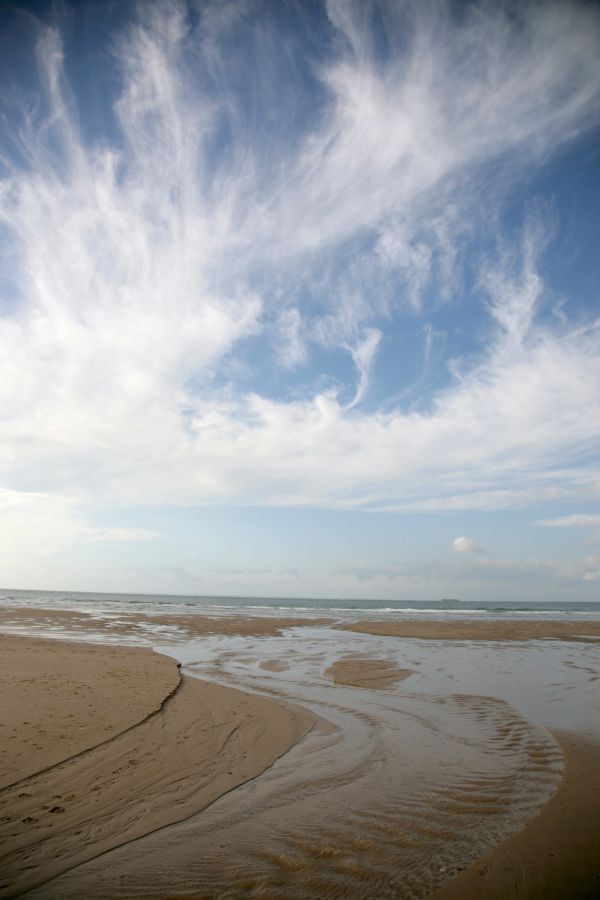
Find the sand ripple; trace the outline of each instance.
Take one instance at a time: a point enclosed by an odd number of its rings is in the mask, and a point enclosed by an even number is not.
[[[109,872],[101,860],[90,862],[30,895],[39,898],[119,897],[136,898],[287,898],[388,898],[412,900],[426,896],[513,830],[517,829],[548,800],[559,782],[563,764],[561,752],[552,735],[527,721],[502,699],[460,693],[437,695],[408,690],[408,682],[392,692],[332,685],[314,645],[308,643],[303,650],[294,650],[292,673],[265,670],[256,660],[261,655],[228,650],[197,667],[211,672],[230,685],[246,685],[278,699],[301,700],[320,718],[318,724],[303,740],[258,779],[217,800],[199,816],[112,852]]]
[[[98,855],[193,814],[243,782],[258,775],[312,726],[313,717],[297,708],[293,710],[238,691],[189,679],[153,714],[128,731],[0,791],[1,809],[11,812],[0,820],[0,897],[14,897]],[[51,884],[47,896],[57,896]],[[84,896],[96,896],[92,888]]]

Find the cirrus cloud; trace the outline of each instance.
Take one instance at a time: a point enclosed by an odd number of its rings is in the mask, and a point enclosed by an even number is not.
[[[305,48],[290,24],[261,19],[251,3],[226,16],[219,4],[206,4],[194,25],[183,2],[145,4],[112,44],[119,86],[111,101],[114,126],[99,140],[87,135],[77,108],[85,102],[67,82],[64,46],[58,28],[40,27],[36,51],[40,75],[38,103],[23,103],[9,125],[14,155],[4,154],[0,199],[3,258],[13,291],[0,320],[0,478],[11,491],[68,499],[69,510],[105,505],[252,504],[400,510],[503,507],[552,488],[565,498],[598,480],[597,449],[600,432],[600,323],[594,316],[548,317],[548,291],[541,273],[549,236],[541,217],[531,214],[506,249],[497,209],[528,175],[598,124],[600,105],[600,15],[586,3],[526,3],[516,11],[483,2],[454,15],[452,4],[379,4],[390,46],[384,54],[357,3],[328,0],[319,20],[328,40]],[[438,346],[446,350],[445,332],[430,324],[444,305],[458,317],[476,302],[481,323],[478,345],[439,359],[435,388],[409,403],[397,402],[405,385],[400,350],[390,363],[396,341],[407,357],[414,335],[439,334]],[[234,45],[256,74],[251,86],[236,74]],[[478,291],[460,299],[466,252]],[[490,248],[478,252],[475,228],[488,219]],[[458,552],[475,552],[466,537]]]

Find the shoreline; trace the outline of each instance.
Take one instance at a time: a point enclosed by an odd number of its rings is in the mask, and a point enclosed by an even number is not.
[[[578,620],[511,618],[481,619],[459,619],[427,618],[359,620],[351,618],[343,622],[333,617],[301,617],[280,614],[275,616],[207,615],[201,612],[193,613],[129,614],[103,617],[93,613],[62,609],[0,606],[0,632],[45,637],[45,630],[63,629],[84,641],[94,634],[125,642],[127,638],[143,639],[172,637],[177,641],[206,636],[257,637],[279,636],[284,630],[294,627],[309,628],[321,626],[360,634],[411,639],[449,641],[527,641],[534,640],[569,641],[593,644],[600,643],[600,619]],[[17,628],[15,632],[2,632],[3,628]],[[19,629],[35,629],[26,632]]]
[[[84,641],[94,634],[124,642],[131,638],[147,640],[170,631],[172,636],[178,639],[212,635],[237,636],[278,636],[286,627],[332,625],[334,620],[327,618],[312,618],[229,615],[218,616],[186,613],[156,614],[143,613],[101,617],[90,612],[83,612],[75,610],[0,606],[0,634],[5,633],[2,629],[18,628],[13,634],[26,634],[32,637],[39,633],[43,638],[49,629],[62,629]],[[60,637],[60,631],[54,632]]]

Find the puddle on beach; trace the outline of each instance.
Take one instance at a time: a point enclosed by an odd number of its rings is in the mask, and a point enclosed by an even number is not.
[[[150,639],[157,650],[179,658],[188,674],[306,706],[319,715],[319,725],[263,775],[231,792],[191,819],[148,836],[83,865],[31,893],[32,898],[124,897],[131,898],[330,898],[341,897],[423,898],[538,811],[556,789],[563,769],[562,753],[548,728],[590,729],[598,716],[598,655],[593,645],[540,642],[516,644],[426,641],[379,637],[320,628],[291,628],[278,637],[211,636],[179,642],[165,632]],[[382,690],[335,684],[325,671],[335,662],[347,656],[389,661],[414,672],[409,679]]]

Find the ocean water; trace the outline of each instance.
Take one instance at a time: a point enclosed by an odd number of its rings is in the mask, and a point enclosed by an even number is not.
[[[165,614],[189,614],[197,612],[209,615],[237,615],[310,617],[325,616],[344,621],[360,618],[408,619],[415,618],[449,619],[464,618],[495,619],[516,617],[534,619],[596,619],[600,617],[600,602],[536,602],[507,600],[500,603],[483,601],[469,602],[449,598],[435,601],[399,601],[364,599],[330,598],[315,599],[288,597],[273,598],[238,596],[203,596],[74,592],[0,589],[0,606],[71,610],[109,616],[134,613]]]

